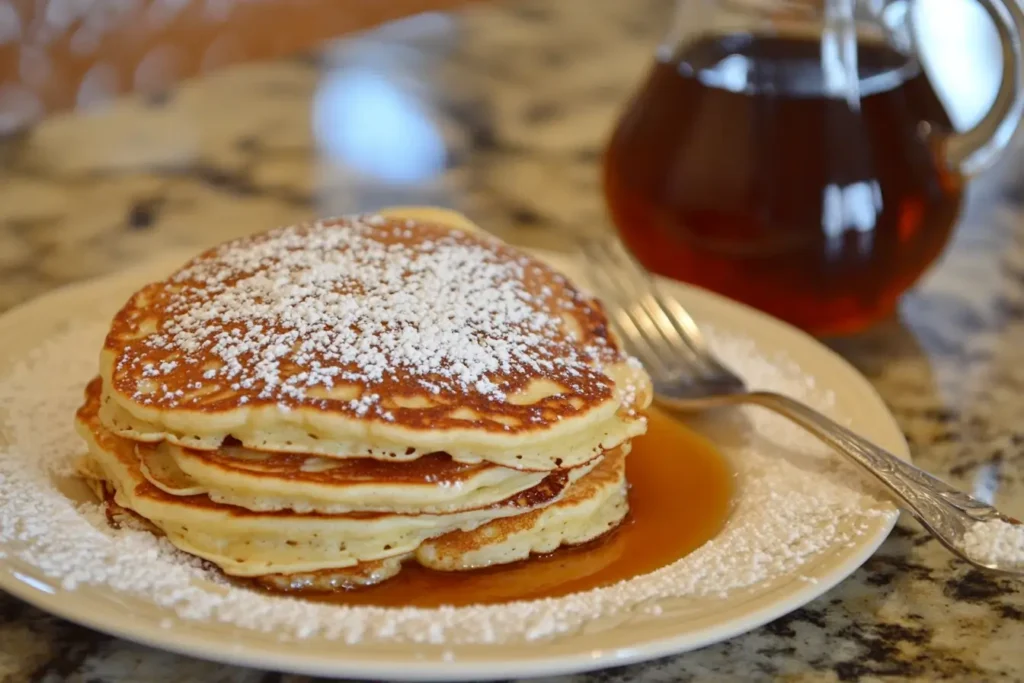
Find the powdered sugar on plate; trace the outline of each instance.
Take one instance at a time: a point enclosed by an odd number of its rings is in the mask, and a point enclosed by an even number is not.
[[[896,514],[891,506],[859,488],[846,466],[793,426],[764,411],[743,409],[724,413],[724,447],[732,459],[739,479],[733,515],[720,535],[684,559],[651,574],[612,586],[562,598],[484,607],[425,609],[392,609],[336,606],[262,594],[227,584],[161,540],[141,531],[108,529],[96,504],[75,502],[67,496],[64,475],[83,448],[70,425],[86,382],[95,373],[97,353],[108,321],[95,317],[78,320],[39,343],[32,353],[18,361],[0,383],[0,551],[70,591],[104,587],[174,611],[179,618],[222,622],[291,639],[318,637],[348,642],[465,644],[534,641],[633,619],[675,618],[689,610],[708,609],[706,601],[760,591],[802,578],[812,582],[813,567],[857,545],[862,534],[875,533]],[[710,330],[714,348],[755,386],[779,390],[828,411],[834,407],[833,396],[822,390],[788,357],[767,357],[752,340],[728,332]],[[124,290],[109,296],[123,301]]]

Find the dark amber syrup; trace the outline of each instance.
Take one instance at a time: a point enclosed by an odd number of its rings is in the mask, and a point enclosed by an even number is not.
[[[648,269],[737,299],[821,336],[854,333],[890,315],[900,297],[939,255],[949,239],[961,206],[963,179],[948,167],[941,148],[953,126],[925,74],[913,58],[882,45],[858,44],[857,61],[861,95],[856,107],[828,92],[821,40],[739,34],[705,39],[682,48],[672,60],[657,63],[623,115],[609,145],[604,166],[604,188],[611,215],[625,242]]]

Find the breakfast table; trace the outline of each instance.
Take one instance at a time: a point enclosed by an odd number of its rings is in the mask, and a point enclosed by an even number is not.
[[[308,218],[405,204],[451,206],[514,244],[568,251],[574,236],[608,229],[599,176],[603,145],[617,115],[647,67],[672,4],[658,0],[627,4],[608,0],[508,0],[420,14],[290,56],[234,65],[153,93],[138,93],[51,115],[0,138],[0,312],[57,288],[98,277],[177,248],[194,248]],[[864,334],[827,342],[870,380],[901,424],[917,464],[1017,517],[1024,517],[1024,190],[1020,153],[1013,152],[971,184],[957,233],[943,260],[904,298],[897,315]],[[1024,680],[1024,583],[972,570],[905,516],[879,551],[848,579],[812,603],[741,637],[680,656],[549,681],[833,680]],[[300,682],[310,678],[228,666],[161,652],[60,620],[6,595],[0,595],[0,681],[91,682]]]

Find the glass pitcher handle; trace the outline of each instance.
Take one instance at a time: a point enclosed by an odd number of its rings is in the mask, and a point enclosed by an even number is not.
[[[1024,32],[1024,12],[1015,0],[977,0],[994,22],[1003,48],[1004,60],[1001,84],[993,105],[987,115],[974,127],[966,132],[949,136],[945,143],[945,152],[950,165],[965,175],[972,175],[991,165],[1010,141],[1024,112],[1024,53],[1021,42],[1021,36]]]

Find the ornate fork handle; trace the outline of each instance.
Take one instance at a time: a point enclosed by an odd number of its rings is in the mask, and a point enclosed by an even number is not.
[[[959,551],[960,540],[973,523],[997,517],[1005,518],[993,508],[959,491],[937,478],[898,458],[800,402],[782,395],[768,392],[752,392],[734,397],[765,407],[794,421],[865,469],[890,490],[910,513],[945,545],[955,551]]]

